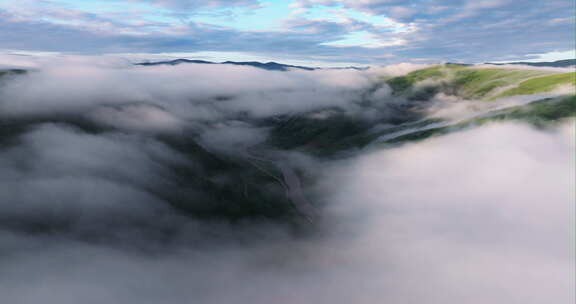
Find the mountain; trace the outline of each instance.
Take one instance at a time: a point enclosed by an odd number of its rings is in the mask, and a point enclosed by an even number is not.
[[[184,63],[205,64],[214,64],[216,63],[212,62],[201,60],[177,59],[176,60],[168,61],[155,62],[151,62],[137,63],[136,65],[148,66],[163,65],[176,65]]]
[[[285,71],[292,69],[308,70],[309,71],[321,69],[322,68],[290,65],[274,62],[270,62],[264,63],[255,61],[241,62],[234,61],[216,62],[201,60],[179,59],[169,61],[147,62],[137,63],[134,65],[147,66],[169,65],[190,64],[225,64],[232,65],[249,66],[272,71]],[[566,60],[561,60],[550,62],[521,62],[499,63],[487,63],[485,64],[498,65],[525,65],[537,67],[567,67],[576,66],[576,59],[568,59]],[[351,67],[331,68],[328,69],[343,69],[366,70],[368,67],[361,67],[349,66]],[[467,67],[474,66],[471,64],[451,63],[447,63],[446,66],[454,66]]]
[[[315,70],[316,68],[307,67],[301,66],[287,65],[274,62],[263,63],[257,62],[241,62],[227,61],[222,63],[223,64],[241,65],[246,66],[251,66],[268,70],[283,71],[285,71],[291,68],[307,70]]]
[[[576,73],[561,73],[548,71],[506,68],[479,68],[457,64],[445,64],[414,71],[403,76],[388,78],[384,81],[392,88],[394,96],[402,96],[411,100],[426,100],[439,93],[457,96],[461,98],[475,100],[493,100],[504,97],[522,95],[547,93],[562,85],[576,85]]]
[[[189,64],[224,64],[233,65],[250,66],[262,69],[274,71],[286,71],[290,69],[313,70],[318,68],[306,67],[302,66],[288,65],[275,62],[271,62],[263,63],[254,61],[246,62],[227,61],[219,63],[201,60],[177,59],[176,60],[166,61],[152,62],[138,63],[135,65],[148,66],[168,65]]]
[[[521,62],[499,63],[489,63],[487,64],[498,65],[525,65],[539,67],[567,67],[576,66],[576,59],[567,59],[565,60],[561,60],[550,62]]]
[[[403,76],[393,77],[383,77],[372,90],[376,91],[387,84],[392,90],[392,95],[404,102],[400,104],[386,103],[385,112],[391,115],[379,122],[388,125],[382,129],[375,128],[373,124],[357,117],[344,115],[337,112],[322,120],[309,118],[305,116],[292,116],[289,120],[277,122],[271,133],[271,142],[277,147],[283,149],[303,149],[317,156],[337,155],[343,152],[375,145],[386,145],[419,140],[433,136],[437,136],[480,125],[486,122],[498,120],[520,120],[540,126],[566,118],[576,116],[576,97],[572,93],[554,92],[558,87],[576,87],[576,73],[563,73],[535,70],[504,68],[489,69],[459,64],[443,64],[411,72]],[[480,111],[472,117],[458,122],[421,115],[423,109],[429,108],[437,94],[447,95],[462,101],[472,101],[479,105],[483,104],[488,109]],[[521,98],[532,98],[528,96],[533,95],[534,101],[525,105],[514,106],[514,102],[502,107],[497,106],[498,100],[517,96]],[[363,105],[368,108],[374,106],[367,102]],[[376,100],[371,103],[378,103],[382,100]]]

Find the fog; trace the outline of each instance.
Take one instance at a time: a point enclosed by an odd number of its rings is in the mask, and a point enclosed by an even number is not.
[[[353,161],[345,167],[335,169],[326,188],[338,183],[339,189],[330,195],[330,212],[345,232],[354,231],[352,244],[347,244],[350,256],[359,256],[367,271],[377,273],[377,281],[393,276],[393,288],[375,296],[396,303],[439,303],[454,302],[477,303],[541,303],[547,301],[566,304],[573,300],[574,238],[574,156],[574,121],[553,133],[544,133],[519,124],[496,124],[386,151],[375,152]]]
[[[115,63],[76,61],[42,63],[24,75],[5,76],[0,82],[0,296],[2,302],[18,304],[130,303],[367,303],[574,303],[574,157],[575,120],[570,120],[542,130],[520,122],[496,122],[442,136],[393,146],[377,146],[324,155],[332,146],[321,142],[332,134],[328,132],[312,141],[298,142],[312,128],[323,128],[326,122],[345,131],[364,127],[430,118],[463,119],[505,107],[524,104],[556,94],[511,98],[487,105],[440,94],[430,100],[416,101],[393,95],[390,88],[377,82],[380,77],[401,75],[422,67],[404,64],[375,70],[266,71],[250,67],[219,65],[193,65],[133,67]],[[356,123],[341,127],[343,120]]]

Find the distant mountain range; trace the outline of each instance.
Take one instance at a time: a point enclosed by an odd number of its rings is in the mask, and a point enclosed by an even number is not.
[[[168,61],[153,62],[137,63],[136,65],[148,66],[167,65],[190,64],[226,64],[233,65],[250,66],[267,70],[276,71],[286,71],[289,69],[314,70],[319,68],[299,66],[282,64],[274,62],[270,62],[264,63],[252,61],[250,62],[242,62],[228,61],[219,63],[201,60],[178,59],[174,60]]]
[[[255,61],[241,62],[232,61],[218,62],[214,62],[202,60],[180,59],[175,60],[152,62],[147,62],[137,63],[134,65],[147,66],[169,65],[190,64],[223,64],[234,65],[249,66],[272,71],[285,71],[292,69],[308,70],[309,71],[322,69],[324,68],[290,65],[274,62],[270,62],[264,63]],[[576,66],[576,59],[568,59],[566,60],[561,60],[550,62],[521,62],[499,63],[488,63],[486,64],[499,65],[525,65],[539,67],[565,67]],[[334,68],[327,68],[330,69],[352,69],[361,70],[368,69],[365,67],[358,67],[350,66],[352,67]],[[460,64],[458,65],[469,66],[468,64]]]
[[[567,67],[576,66],[576,59],[568,59],[564,60],[560,60],[551,62],[521,62],[499,63],[489,63],[487,64],[500,65],[510,65],[508,64],[517,65],[525,65],[539,67]]]

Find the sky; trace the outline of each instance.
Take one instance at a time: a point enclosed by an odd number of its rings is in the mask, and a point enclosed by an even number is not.
[[[137,60],[151,60],[167,58],[187,58],[217,61],[232,60],[276,61],[295,64],[330,65],[379,65],[402,62],[428,63],[437,62],[462,62],[471,63],[488,62],[555,60],[575,57],[575,3],[571,0],[343,0],[85,0],[0,0],[0,54],[25,55],[112,55]]]

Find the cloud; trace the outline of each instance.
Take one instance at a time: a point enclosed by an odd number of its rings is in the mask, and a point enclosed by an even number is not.
[[[574,210],[574,176],[570,171],[574,168],[573,149],[574,121],[563,126],[560,133],[546,133],[518,124],[496,124],[390,150],[377,151],[353,161],[343,168],[338,167],[325,182],[334,222],[346,224],[334,234],[339,235],[355,231],[343,248],[333,250],[334,256],[344,259],[338,265],[354,263],[352,269],[369,272],[371,277],[360,280],[370,282],[372,298],[392,302],[413,302],[442,303],[454,301],[472,303],[498,303],[521,302],[536,303],[553,299],[561,304],[574,300],[573,281],[574,253],[568,240],[573,238]]]
[[[500,64],[496,65],[492,64],[478,64],[473,66],[476,68],[481,69],[505,68],[510,69],[527,70],[531,70],[561,73],[569,73],[574,71],[574,69],[569,67],[557,67],[535,66],[519,64]]]
[[[1,36],[0,41],[5,49],[12,50],[54,52],[85,54],[145,53],[220,52],[248,53],[269,56],[281,54],[287,60],[305,60],[309,58],[322,61],[350,62],[351,56],[341,56],[348,51],[355,58],[354,63],[360,57],[365,61],[370,61],[369,54],[376,55],[380,53],[372,50],[368,53],[361,47],[343,49],[320,45],[324,42],[340,40],[346,29],[335,23],[329,23],[323,26],[319,24],[294,30],[274,31],[269,30],[255,31],[243,31],[196,22],[151,25],[153,31],[136,24],[122,24],[106,23],[107,28],[89,27],[63,23],[55,23],[36,18],[24,19],[14,18],[13,13],[0,10],[0,29],[6,29],[6,33]],[[36,39],[23,40],[19,38],[25,35]],[[70,39],[75,40],[74,44],[69,43]]]
[[[417,70],[426,68],[432,65],[425,64],[403,63],[396,64],[380,67],[376,67],[369,70],[368,72],[372,73],[376,75],[381,74],[389,75],[395,77],[404,75]]]
[[[390,149],[355,151],[337,158],[314,156],[306,148],[326,139],[323,134],[292,150],[282,150],[270,138],[278,128],[297,140],[324,125],[347,134],[346,120],[361,121],[369,125],[386,125],[412,112],[400,109],[413,105],[399,97],[391,98],[388,86],[374,86],[379,77],[400,75],[423,66],[404,64],[373,70],[266,71],[250,67],[223,65],[133,66],[114,60],[79,57],[64,61],[36,62],[38,69],[4,80],[0,89],[0,235],[0,295],[9,303],[180,303],[193,301],[201,304],[224,303],[444,303],[453,301],[471,303],[567,303],[574,299],[571,277],[575,257],[568,240],[573,238],[574,120],[547,130],[536,130],[521,124],[495,124]],[[434,103],[451,103],[438,96]]]
[[[194,214],[227,214],[249,209],[241,204],[250,204],[251,200],[273,202],[262,207],[272,213],[282,210],[273,205],[286,203],[285,192],[294,190],[282,182],[278,165],[287,173],[300,167],[308,156],[298,156],[296,152],[279,151],[268,142],[274,122],[328,108],[335,112],[350,115],[361,111],[360,101],[364,91],[373,86],[373,77],[359,70],[298,71],[278,72],[242,66],[226,65],[132,66],[114,59],[80,57],[45,62],[33,60],[37,68],[21,75],[7,76],[2,82],[0,93],[0,117],[3,127],[0,133],[0,141],[7,146],[0,151],[1,178],[10,189],[2,194],[4,200],[15,206],[15,211],[4,214],[28,226],[50,227],[59,223],[65,229],[71,220],[66,217],[78,214],[98,215],[101,210],[105,215],[85,218],[90,224],[106,217],[116,225],[140,201],[145,214],[170,212],[173,207],[183,208]],[[69,185],[74,185],[74,191],[65,191]],[[128,209],[108,208],[110,204]],[[232,184],[241,188],[231,190]]]
[[[145,2],[164,7],[177,10],[199,10],[221,8],[242,7],[246,7],[257,8],[261,6],[260,1],[256,0],[189,0],[130,0],[136,2]]]
[[[112,114],[122,119],[126,126],[133,125],[141,118],[151,125],[155,123],[175,123],[180,119],[209,119],[222,116],[229,112],[247,112],[258,117],[307,111],[323,106],[336,106],[347,107],[357,92],[372,85],[370,77],[361,71],[349,70],[293,71],[288,73],[272,72],[250,67],[223,65],[187,65],[155,67],[108,68],[75,63],[60,65],[53,63],[39,71],[30,73],[8,83],[0,93],[3,97],[0,107],[5,115],[27,115],[60,114],[95,111],[88,114],[105,122]],[[100,107],[99,105],[118,105],[123,107]],[[134,104],[145,104],[154,106],[139,106]],[[205,102],[216,99],[220,101]]]
[[[156,195],[153,189],[167,182],[166,175],[170,164],[186,164],[185,158],[161,143],[150,139],[145,143],[139,143],[137,137],[119,133],[103,135],[88,134],[78,129],[62,124],[39,124],[23,134],[18,135],[18,129],[14,130],[16,134],[4,133],[3,139],[18,137],[18,145],[6,145],[0,152],[0,179],[5,188],[0,195],[2,213],[0,229],[9,228],[33,232],[48,232],[53,231],[104,238],[124,233],[131,233],[135,227],[151,227],[161,225],[162,219],[172,213],[169,205]],[[157,217],[158,221],[149,223],[150,217]]]
[[[527,54],[542,53],[559,50],[568,50],[573,49],[570,26],[574,21],[574,17],[568,13],[574,10],[574,3],[561,0],[544,3],[525,1],[521,5],[512,1],[455,1],[449,0],[431,1],[411,1],[407,3],[399,1],[347,1],[307,0],[296,3],[297,7],[332,6],[342,6],[348,9],[358,10],[369,14],[385,16],[394,20],[400,24],[410,25],[411,31],[394,33],[392,37],[406,41],[405,46],[396,48],[386,48],[401,58],[413,58],[471,62],[491,61],[489,58],[518,59]],[[386,40],[391,33],[374,33]],[[486,45],[498,45],[498,48],[485,48]]]
[[[537,54],[573,49],[572,39],[574,17],[571,13],[574,9],[573,2],[561,0],[544,2],[525,1],[521,4],[509,1],[413,1],[409,3],[393,1],[311,1],[296,2],[296,8],[319,7],[325,14],[332,5],[356,14],[330,13],[328,18],[318,19],[286,15],[286,19],[275,29],[243,30],[206,23],[194,18],[169,18],[154,10],[136,14],[130,11],[94,12],[60,6],[50,2],[29,2],[25,8],[3,5],[0,11],[0,42],[5,49],[28,51],[42,51],[91,54],[130,53],[164,53],[219,52],[240,53],[278,58],[275,60],[310,60],[326,62],[354,62],[358,64],[378,64],[408,61],[421,62],[460,61],[472,63],[477,62],[516,60],[535,58]],[[255,1],[144,1],[152,4],[171,8],[174,14],[186,14],[190,11],[223,9],[223,5],[251,7],[259,4]],[[372,42],[356,41],[352,44],[334,43],[363,32]],[[359,12],[382,17],[378,23],[369,17],[363,18],[358,17]],[[498,48],[487,48],[486,45],[498,45]],[[387,21],[380,25],[381,19]]]
[[[80,298],[88,303],[111,302],[134,303],[179,303],[191,300],[201,303],[288,303],[312,301],[316,303],[371,303],[375,301],[444,303],[455,300],[471,303],[540,303],[546,299],[565,304],[573,300],[573,253],[567,240],[573,239],[573,142],[573,124],[564,126],[560,133],[545,133],[521,125],[499,124],[416,144],[372,153],[326,171],[324,187],[319,189],[327,205],[324,234],[309,238],[292,238],[272,226],[257,226],[252,230],[235,231],[244,241],[239,243],[221,226],[190,224],[181,234],[177,243],[161,243],[149,232],[124,236],[124,247],[117,247],[50,236],[36,236],[3,231],[0,246],[9,254],[1,260],[0,289],[4,299],[16,303],[76,303]],[[145,251],[134,245],[143,242]]]
[[[201,142],[205,145],[214,149],[221,149],[224,151],[234,151],[237,153],[252,146],[263,143],[265,141],[268,134],[266,129],[262,129],[256,128],[247,123],[239,121],[231,121],[226,123],[218,124],[207,130],[201,135]]]

